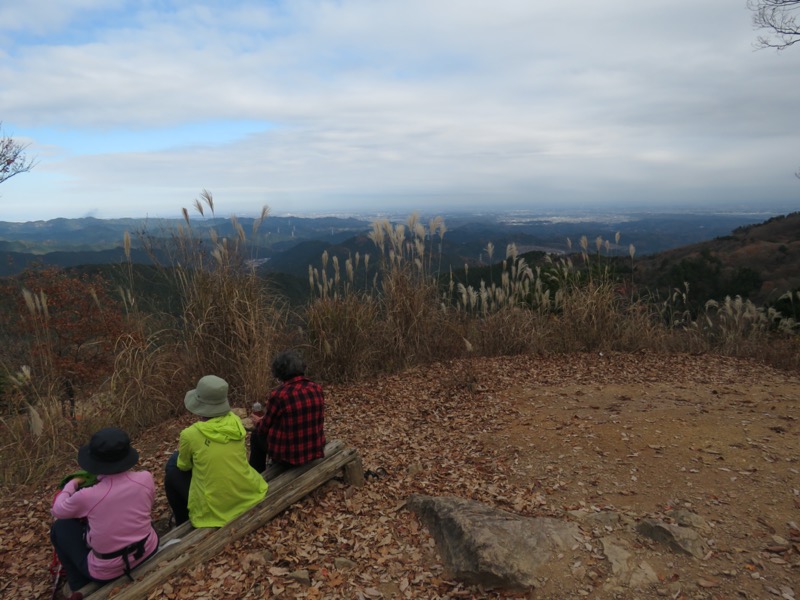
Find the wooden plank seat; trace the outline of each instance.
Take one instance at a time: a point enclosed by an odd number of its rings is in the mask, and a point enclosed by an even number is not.
[[[262,475],[270,484],[264,500],[223,527],[194,529],[189,521],[173,529],[161,537],[157,553],[132,571],[133,583],[125,575],[105,585],[93,582],[79,589],[84,598],[89,597],[93,600],[102,600],[115,591],[114,599],[131,600],[143,598],[179,570],[195,565],[216,555],[229,543],[243,537],[266,523],[291,505],[341,473],[347,483],[360,487],[364,482],[361,458],[353,448],[347,448],[342,441],[331,441],[326,445],[324,458],[318,459],[300,467],[288,468],[271,464]]]

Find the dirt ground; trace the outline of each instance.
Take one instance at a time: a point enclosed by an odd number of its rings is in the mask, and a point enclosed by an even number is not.
[[[328,439],[341,439],[361,452],[367,475],[367,486],[358,490],[333,481],[209,562],[179,573],[148,597],[153,599],[208,598],[671,598],[675,599],[800,598],[800,378],[750,362],[710,356],[593,353],[553,357],[477,359],[420,368],[357,385],[326,385]],[[614,584],[614,570],[601,551],[601,537],[618,533],[616,520],[600,526],[580,523],[586,539],[577,561],[546,574],[539,589],[525,594],[483,589],[454,581],[444,569],[430,534],[403,505],[411,493],[462,496],[530,517],[549,516],[573,522],[581,512],[621,515],[630,524],[646,518],[668,518],[674,508],[686,509],[700,517],[709,551],[702,559],[680,554],[655,541],[633,534],[635,554],[653,568],[658,578],[641,588]],[[52,485],[7,491],[0,505],[4,517],[0,542],[0,598],[49,598],[48,566],[52,557],[47,538]],[[142,456],[141,467],[152,470],[160,486],[163,465],[188,417],[161,425],[134,442]],[[169,512],[160,490],[153,517],[163,525]]]
[[[549,505],[557,497],[565,509],[586,507],[619,512],[635,519],[668,515],[672,509],[683,508],[700,515],[708,525],[709,555],[700,560],[673,554],[645,541],[642,551],[664,582],[660,595],[715,598],[800,596],[800,444],[798,398],[800,394],[797,378],[731,361],[712,361],[703,369],[707,357],[666,360],[661,373],[624,357],[593,360],[596,369],[624,370],[612,381],[598,381],[591,370],[568,385],[531,385],[523,381],[498,395],[518,412],[519,421],[490,436],[487,442],[493,447],[513,453],[511,480],[523,486],[533,481],[545,488]],[[565,590],[567,581],[556,584]]]

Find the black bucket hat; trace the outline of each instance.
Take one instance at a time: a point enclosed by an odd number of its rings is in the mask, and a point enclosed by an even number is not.
[[[129,435],[121,429],[112,427],[99,430],[91,438],[90,442],[79,449],[77,460],[80,466],[85,470],[93,474],[112,474],[126,471],[136,464],[139,458],[138,452],[131,447]]]

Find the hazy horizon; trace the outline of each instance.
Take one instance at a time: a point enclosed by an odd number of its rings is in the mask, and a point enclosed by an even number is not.
[[[536,220],[558,222],[576,222],[585,221],[611,223],[628,221],[649,216],[664,217],[672,215],[727,215],[752,216],[754,223],[798,211],[797,207],[776,205],[759,207],[749,207],[741,205],[721,203],[699,207],[688,205],[649,205],[645,204],[578,206],[544,206],[540,208],[494,207],[480,209],[476,208],[428,207],[423,210],[401,207],[378,208],[358,210],[353,209],[339,210],[302,210],[287,212],[270,211],[267,218],[274,217],[322,218],[326,217],[353,218],[366,221],[385,218],[395,221],[404,221],[415,212],[423,220],[438,216],[467,220],[473,218],[490,217],[497,220]],[[0,222],[13,223],[46,222],[54,220],[92,218],[100,220],[124,220],[145,221],[149,219],[164,219],[181,221],[185,218],[179,209],[175,214],[163,216],[147,215],[122,215],[115,217],[103,217],[92,215],[30,219],[19,221],[0,218]],[[234,216],[241,219],[257,219],[261,214],[245,213],[231,213],[218,211],[212,216],[218,219],[228,219]],[[207,209],[202,216],[193,206],[186,206],[191,220],[211,219],[212,215]]]

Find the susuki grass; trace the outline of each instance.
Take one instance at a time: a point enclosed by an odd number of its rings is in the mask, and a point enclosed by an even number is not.
[[[490,268],[488,280],[469,281],[469,267],[440,285],[432,272],[446,227],[440,218],[426,228],[414,214],[405,225],[376,221],[370,234],[378,258],[376,271],[359,275],[352,267],[360,261],[346,260],[346,278],[334,260],[331,273],[326,274],[327,256],[323,256],[322,269],[310,268],[310,285],[316,297],[309,307],[308,333],[319,363],[338,365],[327,374],[332,377],[343,377],[464,356],[493,356],[526,353],[558,353],[590,351],[717,352],[731,355],[769,358],[777,365],[797,364],[794,322],[771,309],[764,311],[739,298],[708,303],[702,315],[691,314],[688,285],[674,291],[666,300],[640,293],[634,286],[634,245],[620,245],[620,232],[611,241],[596,237],[593,248],[587,236],[580,237],[577,266],[570,256],[546,257],[540,265],[528,264],[512,243],[506,249],[506,258]],[[630,275],[616,275],[614,266],[625,262],[611,260],[612,247],[627,255]],[[365,369],[346,366],[337,349],[345,346]],[[484,249],[491,262],[497,249],[490,241]],[[357,333],[345,324],[357,322]],[[777,346],[783,351],[763,351]]]
[[[233,404],[243,405],[265,396],[272,383],[269,363],[277,351],[291,345],[304,351],[313,376],[323,381],[362,379],[412,366],[459,358],[598,351],[713,352],[756,359],[787,369],[800,369],[800,348],[795,321],[772,308],[760,308],[739,297],[710,300],[698,315],[686,284],[663,299],[635,288],[635,247],[622,245],[619,233],[611,240],[581,236],[575,253],[526,260],[512,243],[506,247],[505,257],[493,264],[498,249],[489,241],[483,249],[490,262],[482,277],[466,265],[462,273],[441,274],[446,224],[438,217],[425,224],[414,214],[404,223],[376,220],[369,235],[372,251],[345,256],[323,253],[319,265],[309,265],[309,302],[291,312],[250,266],[248,236],[235,217],[233,236],[199,235],[185,208],[183,224],[164,237],[138,233],[138,243],[150,252],[157,266],[153,271],[173,293],[172,310],[154,315],[143,310],[132,265],[127,265],[128,284],[119,287],[125,325],[108,351],[113,367],[103,385],[80,398],[79,419],[65,427],[55,348],[49,299],[39,290],[27,289],[22,300],[36,326],[12,347],[38,347],[33,369],[20,370],[22,352],[0,354],[4,375],[0,484],[28,482],[53,474],[96,427],[115,423],[135,433],[182,410],[183,394],[202,375],[213,373],[230,381]],[[201,218],[214,217],[214,198],[205,191],[194,205]],[[266,207],[252,229],[253,237],[268,212]],[[128,234],[123,245],[129,257],[133,239]],[[791,308],[800,298],[789,295]]]
[[[333,379],[346,379],[378,372],[394,371],[409,365],[460,355],[466,348],[460,328],[454,326],[441,304],[438,281],[431,271],[439,268],[436,250],[431,242],[438,234],[440,242],[446,230],[440,218],[432,220],[427,229],[414,214],[406,223],[393,225],[385,220],[374,222],[370,237],[375,246],[375,260],[368,254],[346,258],[343,270],[335,256],[330,260],[326,252],[321,256],[321,268],[309,267],[309,277],[312,299],[306,311],[304,320],[310,357],[325,375]]]
[[[276,352],[286,318],[286,310],[277,297],[273,295],[248,262],[247,234],[236,218],[232,218],[235,234],[232,238],[219,236],[212,228],[208,240],[198,236],[194,231],[188,210],[183,210],[185,225],[172,232],[169,245],[150,249],[152,256],[157,256],[157,249],[172,258],[161,270],[166,278],[171,278],[170,288],[176,290],[180,308],[178,321],[174,324],[174,337],[180,346],[180,372],[188,386],[205,374],[216,374],[230,382],[232,400],[243,401],[248,398],[263,397],[272,382],[269,366],[272,355]],[[208,211],[213,218],[215,209],[212,195],[205,190],[195,202],[195,208],[202,217]],[[252,228],[254,234],[269,212],[266,206]]]
[[[128,285],[120,287],[122,300],[119,318],[128,323],[108,346],[102,358],[110,363],[110,375],[93,388],[77,388],[79,419],[66,421],[53,407],[60,406],[64,394],[57,384],[65,379],[55,369],[62,355],[48,345],[51,340],[61,339],[63,332],[57,330],[50,305],[32,289],[23,297],[38,319],[27,339],[28,346],[37,348],[36,363],[26,390],[14,409],[8,402],[11,393],[5,393],[6,413],[1,423],[5,440],[14,440],[0,446],[0,460],[4,465],[2,485],[40,478],[74,458],[74,448],[85,441],[94,429],[111,424],[125,427],[133,434],[166,418],[182,408],[184,394],[201,376],[212,373],[229,380],[233,404],[264,397],[273,383],[269,363],[288,337],[286,311],[246,261],[248,249],[244,230],[234,219],[235,235],[229,239],[212,230],[208,240],[195,234],[188,211],[184,209],[184,223],[166,238],[139,232],[139,239],[157,264],[156,272],[177,295],[178,314],[143,315],[131,267]],[[213,197],[205,191],[194,206],[203,218],[205,211],[214,212]],[[41,415],[42,426],[33,432],[24,411],[31,407]],[[131,236],[126,236],[122,245],[130,256]],[[87,351],[95,346],[96,339],[85,341]],[[59,327],[67,327],[72,322],[67,318]],[[256,225],[267,216],[266,208]],[[79,367],[91,368],[76,360]]]

